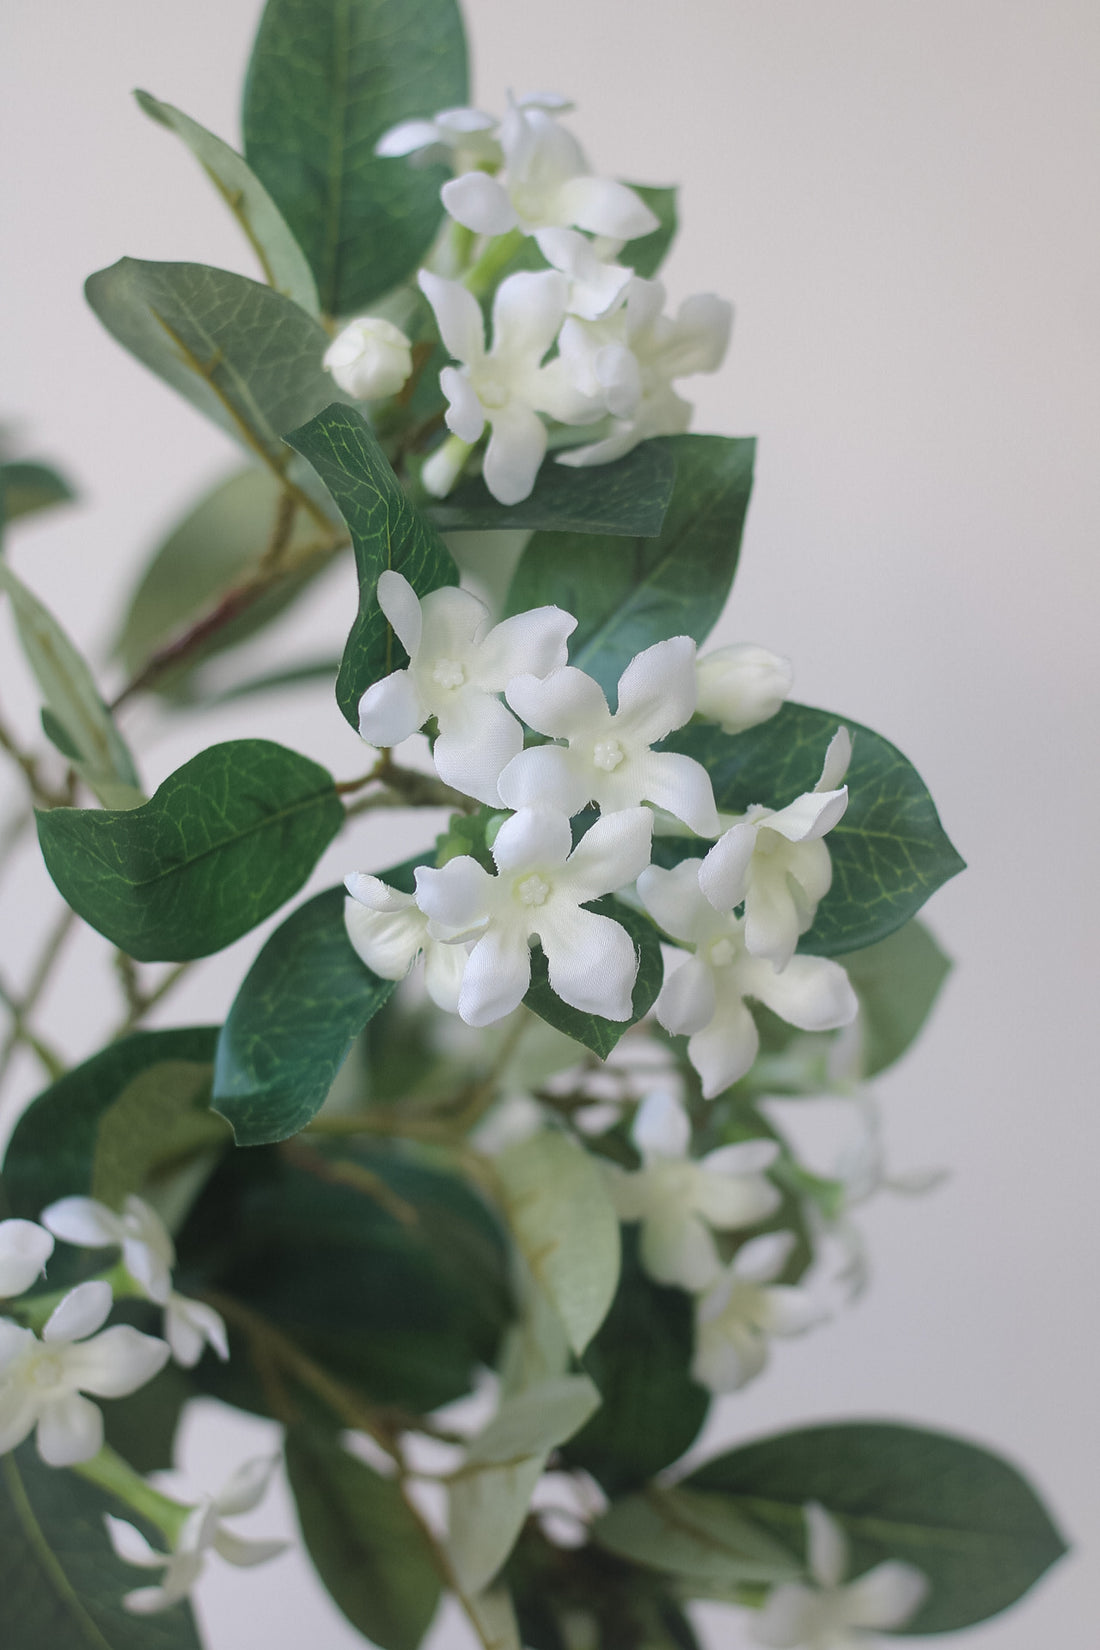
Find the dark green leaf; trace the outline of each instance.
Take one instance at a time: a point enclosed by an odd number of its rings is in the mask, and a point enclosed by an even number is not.
[[[722,611],[735,572],[751,486],[755,442],[750,439],[684,435],[667,440],[676,465],[675,487],[659,536],[626,539],[575,533],[535,533],[521,558],[507,600],[510,614],[553,601],[579,618],[570,646],[571,662],[594,677],[609,695],[614,693],[620,673],[636,653],[669,635],[686,634],[702,642]]]
[[[631,1019],[620,1022],[575,1009],[566,1004],[550,989],[547,962],[541,948],[533,948],[531,957],[532,983],[524,999],[525,1004],[548,1023],[589,1048],[601,1058],[606,1058],[626,1031],[650,1010],[661,987],[663,972],[658,936],[652,924],[646,917],[611,897],[594,902],[587,908],[612,918],[626,929],[634,943],[640,959],[638,973],[633,990]]]
[[[777,1582],[795,1580],[802,1570],[798,1559],[722,1495],[702,1493],[679,1486],[667,1490],[652,1486],[644,1493],[618,1500],[593,1524],[593,1540],[620,1556],[681,1578],[688,1596],[732,1596],[739,1585],[746,1582]]]
[[[37,814],[39,839],[50,876],[74,910],[107,938],[138,960],[183,960],[212,954],[248,932],[299,889],[342,824],[345,813],[328,772],[310,760],[270,741],[242,740],[211,747],[169,776],[144,806],[126,812],[57,809]]]
[[[281,477],[322,497],[308,471],[293,462],[281,436],[342,396],[321,364],[329,339],[322,326],[291,299],[246,277],[200,264],[146,262],[126,258],[88,278],[85,289],[89,303],[108,331],[128,350]]]
[[[924,924],[914,919],[874,946],[846,954],[844,964],[861,1004],[860,1066],[863,1076],[869,1079],[896,1062],[919,1035],[952,965]]]
[[[500,1335],[512,1311],[504,1240],[486,1206],[454,1175],[429,1167],[401,1148],[352,1144],[314,1146],[303,1141],[230,1153],[207,1185],[176,1240],[194,1294],[207,1285],[238,1299],[268,1319],[334,1373],[357,1384],[373,1400],[423,1412],[467,1393],[477,1364],[493,1364]],[[266,1408],[263,1390],[252,1373],[248,1339],[235,1336],[229,1365],[206,1360],[196,1373],[206,1389],[249,1407]]]
[[[137,89],[134,95],[143,112],[175,133],[188,145],[241,225],[260,262],[267,283],[313,315],[318,315],[319,306],[316,286],[307,261],[266,189],[237,152],[181,111],[152,97],[149,93]]]
[[[926,1602],[902,1631],[921,1635],[956,1630],[990,1617],[1014,1602],[1065,1552],[1065,1545],[1037,1496],[1015,1469],[981,1447],[950,1436],[896,1424],[851,1422],[809,1428],[756,1442],[708,1463],[684,1481],[690,1487],[719,1493],[792,1548],[802,1549],[805,1502],[818,1500],[840,1523],[851,1541],[853,1577],[887,1558],[907,1560],[920,1568],[932,1584]]]
[[[76,495],[67,480],[51,467],[37,462],[23,461],[0,464],[0,523],[10,523],[21,517],[71,501]]]
[[[709,770],[719,811],[739,814],[757,802],[778,810],[817,784],[829,740],[842,724],[851,731],[854,752],[847,776],[850,800],[845,815],[826,837],[833,864],[833,882],[799,948],[812,955],[837,955],[874,945],[905,923],[941,885],[965,866],[946,836],[927,788],[907,759],[882,737],[852,721],[828,712],[787,702],[773,719],[738,735],[728,736],[712,725],[695,724],[673,735],[667,745],[700,761]],[[674,844],[675,857],[706,851],[707,843],[685,841]]]
[[[345,893],[342,887],[328,890],[303,905],[269,937],[239,989],[219,1039],[214,1078],[214,1108],[232,1124],[237,1144],[251,1146],[283,1139],[298,1132],[319,1110],[356,1037],[393,990],[395,982],[378,978],[361,962],[349,943],[344,924]]]
[[[194,1394],[189,1373],[170,1361],[156,1377],[122,1401],[104,1405],[105,1440],[126,1462],[143,1475],[159,1471],[170,1471],[175,1464],[174,1447],[185,1404]],[[156,1337],[163,1333],[163,1313],[149,1303],[135,1302],[116,1303],[112,1322],[137,1320],[137,1307],[146,1308],[137,1328]]]
[[[541,467],[532,492],[521,504],[505,507],[494,500],[481,479],[468,480],[444,500],[431,506],[427,515],[442,531],[525,529],[632,537],[653,537],[659,534],[673,493],[676,466],[669,444],[663,440],[647,441],[613,464],[573,469],[548,460]]]
[[[288,437],[290,444],[306,458],[329,489],[349,528],[356,557],[359,585],[359,610],[347,640],[336,688],[338,705],[352,726],[358,727],[358,703],[368,686],[406,663],[406,656],[375,599],[379,574],[389,568],[402,574],[420,597],[441,586],[458,584],[458,572],[452,557],[432,527],[412,508],[373,433],[358,415],[339,405],[330,407]]]
[[[313,1428],[299,1427],[289,1431],[286,1442],[287,1469],[306,1546],[321,1579],[347,1620],[382,1650],[416,1650],[432,1620],[439,1601],[440,1581],[423,1529],[406,1504],[396,1482],[382,1477],[344,1450],[338,1441]]]
[[[121,1604],[123,1595],[142,1583],[142,1572],[119,1561],[109,1543],[103,1517],[105,1510],[141,1526],[132,1511],[74,1474],[41,1464],[30,1441],[0,1459],[0,1640],[12,1650],[202,1650],[190,1604],[183,1603],[160,1615],[134,1615]],[[160,1534],[145,1524],[144,1531],[155,1545],[164,1546]]]
[[[630,184],[659,219],[659,227],[650,234],[627,243],[622,259],[640,276],[649,279],[655,277],[667,254],[678,228],[677,191],[676,187],[661,187]]]
[[[378,137],[396,123],[467,103],[465,36],[454,0],[403,0],[398,8],[382,0],[268,0],[255,42],[245,88],[243,119],[247,160],[280,207],[317,278],[322,308],[333,316],[353,313],[409,275],[430,243],[443,213],[438,191],[447,174],[442,167],[410,170],[405,160],[381,159],[373,153]]]
[[[561,1450],[568,1463],[589,1471],[611,1496],[642,1485],[685,1453],[697,1436],[709,1408],[710,1396],[689,1377],[693,1345],[692,1301],[683,1291],[659,1287],[645,1275],[637,1260],[637,1232],[628,1226],[622,1232],[622,1271],[612,1307],[584,1357],[584,1366],[603,1396],[602,1408]]]

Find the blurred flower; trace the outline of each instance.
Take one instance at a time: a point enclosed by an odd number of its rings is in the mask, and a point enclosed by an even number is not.
[[[323,366],[330,371],[339,387],[358,399],[366,401],[386,398],[398,394],[412,373],[411,342],[398,327],[383,317],[363,316],[349,322],[333,340],[323,356]]]
[[[762,1371],[767,1361],[771,1338],[798,1335],[821,1320],[822,1312],[806,1289],[775,1284],[787,1261],[796,1239],[790,1232],[767,1233],[744,1244],[725,1273],[697,1303],[695,1349],[691,1370],[695,1379],[713,1393],[735,1392]]]
[[[27,1220],[14,1218],[0,1221],[0,1298],[8,1298],[20,1295],[29,1289],[44,1269],[54,1247],[53,1237],[42,1226]]]

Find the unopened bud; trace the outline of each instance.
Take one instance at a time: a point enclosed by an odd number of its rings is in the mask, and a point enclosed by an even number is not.
[[[382,317],[364,316],[351,321],[331,343],[323,358],[323,366],[331,372],[339,387],[359,400],[378,400],[395,395],[402,389],[412,371],[411,343],[398,327]]]
[[[789,661],[753,644],[734,644],[715,651],[696,661],[697,713],[721,726],[724,732],[732,735],[757,725],[775,715],[792,689],[794,671]]]

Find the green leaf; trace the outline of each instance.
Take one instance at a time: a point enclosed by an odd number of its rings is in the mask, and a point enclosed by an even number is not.
[[[144,113],[178,135],[197,158],[243,229],[259,260],[267,283],[315,317],[320,312],[317,290],[309,265],[272,198],[241,156],[234,149],[179,110],[161,102],[143,90],[136,90],[134,96]]]
[[[374,434],[358,415],[341,406],[330,406],[302,428],[292,432],[287,441],[310,462],[332,495],[347,524],[354,548],[359,582],[359,609],[346,643],[336,689],[338,706],[354,728],[358,726],[358,701],[370,685],[406,663],[406,656],[376,600],[376,587],[381,572],[389,568],[402,574],[420,597],[441,586],[458,584],[458,572],[452,557],[432,527],[410,505]]]
[[[965,867],[943,830],[932,800],[917,771],[891,743],[846,717],[788,702],[769,721],[731,738],[712,725],[695,724],[672,735],[667,746],[696,758],[709,770],[719,811],[738,813],[759,802],[777,810],[816,785],[830,738],[844,724],[853,737],[853,754],[847,777],[849,801],[845,815],[826,837],[833,864],[833,883],[799,949],[814,955],[834,956],[873,945],[901,927],[939,887]],[[684,840],[670,850],[677,857],[706,851],[707,843]]]
[[[107,330],[135,356],[290,485],[307,488],[323,506],[324,498],[306,469],[295,463],[281,436],[342,396],[321,361],[330,339],[318,322],[288,297],[243,276],[195,263],[154,263],[125,258],[88,278],[84,289],[89,303]],[[313,514],[324,520],[314,503]]]
[[[20,643],[50,712],[69,746],[75,753],[74,766],[107,808],[132,809],[144,801],[131,755],[99,693],[89,668],[57,621],[7,565],[0,560],[0,587],[9,597]]]
[[[615,1293],[620,1265],[619,1223],[597,1161],[571,1136],[556,1130],[545,1130],[506,1149],[496,1160],[497,1179],[512,1233],[534,1277],[556,1309],[574,1352],[582,1353],[606,1316]]]
[[[304,1540],[319,1576],[345,1617],[380,1650],[416,1650],[436,1611],[440,1594],[440,1579],[422,1527],[407,1506],[396,1481],[383,1478],[315,1427],[298,1426],[287,1432],[286,1463]]]
[[[623,1233],[622,1273],[612,1306],[585,1354],[585,1368],[599,1389],[604,1403],[582,1430],[564,1446],[563,1455],[573,1465],[590,1472],[611,1496],[641,1486],[685,1453],[698,1435],[710,1406],[710,1395],[692,1380],[689,1372],[694,1338],[692,1301],[684,1291],[657,1286],[642,1270],[637,1259],[637,1230],[629,1227]]]
[[[107,1510],[136,1524],[143,1524],[129,1509],[72,1473],[42,1465],[30,1441],[0,1459],[0,1639],[14,1650],[202,1650],[190,1605],[185,1602],[162,1614],[141,1617],[126,1610],[121,1597],[140,1583],[140,1573],[114,1556],[102,1517]],[[160,1534],[145,1524],[144,1531],[156,1545],[164,1545]]]
[[[344,922],[345,891],[340,887],[327,890],[302,906],[268,938],[238,991],[219,1039],[214,1078],[214,1108],[231,1123],[237,1144],[251,1146],[284,1139],[298,1132],[319,1110],[356,1037],[393,991],[395,982],[378,978],[361,962],[347,938]]]
[[[155,1377],[126,1398],[125,1402],[104,1405],[105,1442],[141,1475],[172,1470],[175,1463],[174,1447],[185,1404],[194,1394],[189,1374],[171,1360]],[[116,1303],[112,1322],[127,1321],[137,1317],[137,1307],[144,1306],[144,1320],[135,1325],[144,1332],[158,1337],[163,1331],[163,1314],[149,1303],[132,1302]]]
[[[548,1023],[578,1041],[602,1058],[606,1058],[626,1031],[650,1010],[661,987],[663,972],[659,941],[652,923],[644,916],[610,896],[594,902],[587,908],[612,918],[627,930],[639,954],[639,968],[632,994],[632,1011],[629,1021],[614,1021],[570,1007],[550,989],[547,962],[541,948],[533,950],[531,958],[532,983],[524,999],[525,1004]]]
[[[268,0],[254,45],[245,88],[243,117],[246,157],[279,206],[315,272],[323,309],[334,316],[356,312],[410,274],[428,247],[443,214],[438,192],[447,175],[442,167],[410,170],[405,161],[374,156],[376,140],[391,126],[411,117],[426,117],[468,101],[465,41],[460,16],[453,0],[403,0],[398,8],[382,0]]]
[[[655,277],[667,254],[678,229],[677,188],[629,184],[659,219],[659,227],[648,235],[629,242],[625,254],[625,260],[638,276],[648,279]]]
[[[1067,1550],[1036,1494],[1012,1466],[978,1446],[951,1436],[896,1424],[851,1422],[809,1428],[762,1440],[708,1462],[684,1482],[692,1488],[720,1494],[787,1545],[802,1548],[805,1502],[818,1500],[844,1528],[852,1545],[852,1577],[889,1558],[907,1560],[920,1568],[932,1584],[926,1602],[902,1631],[919,1635],[957,1630],[988,1618],[1014,1602]]]
[[[132,598],[113,650],[131,674],[137,672],[154,652],[207,612],[218,599],[255,572],[273,533],[284,491],[278,479],[267,469],[251,468],[233,474],[204,496],[180,521],[157,548]],[[234,647],[279,615],[328,562],[320,555],[298,570],[273,580],[261,596],[216,629],[173,675],[166,674],[157,680],[157,691],[175,690],[195,666],[216,653]],[[299,511],[287,545],[288,556],[295,557],[316,539],[316,523]]]
[[[0,525],[60,504],[73,501],[76,495],[67,480],[53,468],[39,462],[21,461],[0,464]]]
[[[877,944],[845,955],[844,966],[860,1001],[860,1064],[863,1077],[871,1078],[900,1059],[918,1035],[930,1013],[952,965],[924,924],[914,919]]]
[[[490,1211],[456,1175],[431,1167],[397,1146],[298,1141],[226,1154],[176,1237],[180,1263],[194,1278],[193,1294],[207,1286],[237,1298],[289,1336],[332,1373],[354,1383],[373,1401],[423,1413],[468,1393],[476,1366],[494,1363],[501,1335],[513,1312],[504,1239]],[[234,1402],[267,1410],[247,1339],[235,1336],[229,1365],[208,1360],[196,1371],[205,1388]]]
[[[211,1071],[208,1062],[186,1059],[161,1059],[132,1076],[100,1115],[92,1166],[90,1195],[111,1207],[120,1207],[126,1195],[139,1189],[153,1171],[171,1161],[188,1157],[204,1147],[230,1145],[229,1132],[210,1111]]]
[[[137,1032],[110,1045],[63,1076],[33,1100],[16,1124],[4,1159],[2,1185],[11,1214],[34,1220],[46,1205],[66,1195],[91,1195],[97,1180],[101,1188],[113,1162],[110,1155],[100,1155],[100,1129],[118,1104],[117,1119],[135,1121],[130,1108],[136,1090],[131,1087],[147,1075],[154,1087],[159,1072],[167,1070],[176,1082],[182,1063],[193,1073],[196,1086],[209,1078],[217,1035],[215,1026]],[[148,1158],[139,1141],[135,1157],[148,1167]],[[60,1251],[51,1262],[51,1285],[60,1259]]]
[[[578,627],[570,642],[570,662],[594,677],[608,694],[614,694],[620,674],[635,653],[673,634],[687,634],[701,643],[718,619],[733,581],[751,488],[755,442],[749,439],[683,435],[667,440],[676,465],[675,487],[658,537],[623,539],[577,533],[535,533],[517,566],[506,605],[512,614],[553,601],[578,617]]]
[[[796,1579],[803,1572],[800,1560],[721,1496],[681,1488],[663,1489],[653,1486],[646,1492],[616,1502],[592,1525],[592,1538],[600,1545],[623,1558],[680,1577],[688,1596],[712,1596],[712,1592],[732,1594],[739,1584],[750,1582],[778,1582]],[[701,1583],[705,1592],[694,1591]]]
[[[505,507],[494,499],[481,479],[471,479],[427,511],[430,520],[442,531],[525,529],[633,537],[653,537],[659,534],[672,496],[675,479],[675,462],[668,441],[654,440],[643,443],[614,464],[569,469],[550,460],[542,465],[531,493],[521,504]]]
[[[344,811],[329,773],[307,758],[266,740],[240,740],[208,748],[165,780],[148,803],[129,812],[56,809],[37,815],[39,839],[47,867],[64,898],[91,926],[138,960],[183,960],[213,954],[252,929],[300,888],[343,823]]]

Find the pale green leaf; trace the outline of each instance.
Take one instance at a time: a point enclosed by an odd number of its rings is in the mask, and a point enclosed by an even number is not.
[[[794,1579],[802,1573],[801,1561],[722,1497],[679,1488],[663,1490],[653,1486],[646,1492],[617,1501],[593,1526],[592,1537],[599,1545],[621,1557],[682,1579],[688,1596],[723,1596],[745,1582],[778,1582]]]
[[[915,918],[877,944],[845,955],[843,964],[860,1001],[860,1070],[866,1079],[874,1076],[899,1060],[921,1031],[952,965],[926,926]]]

